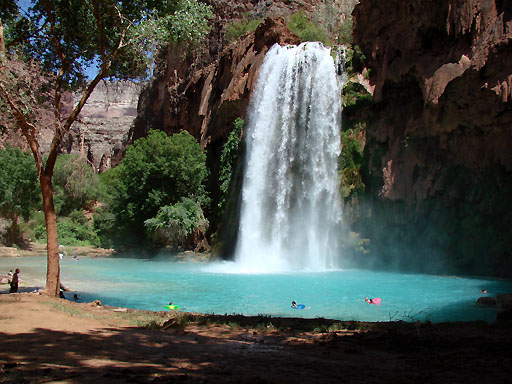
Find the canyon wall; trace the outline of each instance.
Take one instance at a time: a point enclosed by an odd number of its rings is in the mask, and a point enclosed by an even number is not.
[[[102,172],[118,164],[124,155],[129,138],[130,129],[137,114],[137,106],[142,86],[139,84],[127,81],[119,81],[115,82],[103,81],[98,84],[81,111],[78,119],[72,126],[70,132],[63,142],[63,153],[85,153],[88,159],[97,171]],[[77,93],[74,97],[74,104],[78,103],[81,95]]]
[[[83,108],[77,120],[73,123],[69,132],[63,139],[60,153],[83,153],[95,170],[101,172],[117,165],[124,156],[126,147],[130,140],[129,135],[133,122],[137,114],[137,105],[142,85],[127,81],[112,82],[108,81],[102,81],[96,87]],[[12,130],[0,133],[0,148],[6,144],[28,150],[27,142],[19,132]],[[54,128],[40,125],[37,135],[39,144],[43,155],[47,154],[54,136]],[[67,92],[63,95],[65,108],[70,109],[79,102],[81,94],[73,94]]]
[[[354,44],[361,48],[370,82],[374,88],[373,104],[366,109],[367,127],[364,179],[369,197],[361,204],[361,217],[353,229],[371,240],[371,252],[376,259],[368,257],[368,264],[375,260],[379,267],[385,266],[430,271],[449,270],[480,274],[511,275],[512,257],[512,134],[512,105],[511,96],[512,74],[512,4],[506,1],[480,0],[398,1],[361,0],[354,12]]]

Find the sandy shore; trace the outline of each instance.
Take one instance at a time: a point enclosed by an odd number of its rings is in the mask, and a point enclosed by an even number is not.
[[[46,244],[35,243],[31,243],[28,249],[22,249],[11,247],[0,246],[0,258],[5,257],[10,257],[12,258],[30,256],[46,256]],[[65,254],[69,256],[76,254],[81,257],[86,256],[90,256],[107,257],[112,255],[113,251],[112,249],[107,249],[91,247],[67,246],[62,246],[61,250]]]
[[[175,312],[154,312],[104,307],[93,303],[77,303],[31,293],[0,294],[1,341],[0,356],[0,383],[124,383],[128,382],[143,383],[179,381],[217,383],[290,383],[298,381],[309,383],[504,383],[510,381],[512,368],[510,350],[512,339],[511,326],[506,324],[464,323],[434,324],[339,322],[320,319],[296,319],[232,316],[196,316]]]

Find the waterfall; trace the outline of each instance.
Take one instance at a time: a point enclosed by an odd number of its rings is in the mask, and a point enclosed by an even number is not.
[[[336,75],[336,67],[329,50],[319,43],[304,43],[298,46],[282,47],[276,44],[266,54],[249,108],[248,123],[246,130],[247,157],[243,182],[240,230],[235,253],[235,260],[239,268],[247,272],[267,272],[297,270],[319,271],[338,267],[341,209],[337,163],[341,148],[340,136],[341,122],[341,81]]]

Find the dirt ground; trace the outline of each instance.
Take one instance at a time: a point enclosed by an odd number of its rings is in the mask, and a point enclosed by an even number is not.
[[[506,324],[464,323],[434,324],[337,322],[321,319],[254,318],[239,316],[208,316],[201,321],[182,321],[190,315],[175,312],[149,312],[106,307],[91,303],[77,303],[32,293],[0,294],[0,383],[148,383],[171,382],[238,383],[476,383],[511,383],[512,363],[511,355],[512,339],[511,326]]]

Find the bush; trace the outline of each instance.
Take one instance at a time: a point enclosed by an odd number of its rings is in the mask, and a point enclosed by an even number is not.
[[[303,42],[313,42],[317,41],[321,42],[325,45],[328,46],[332,45],[325,31],[318,26],[312,23],[307,16],[304,11],[300,11],[296,13],[291,15],[287,25],[291,32],[295,33],[301,40]]]
[[[75,154],[71,155],[65,154],[61,154],[57,159],[55,166],[53,178],[55,207],[58,215],[67,215],[74,210],[83,209],[90,202],[97,199],[99,195],[99,186],[98,177],[92,166],[84,157]]]
[[[208,227],[208,223],[203,214],[200,204],[189,198],[182,198],[181,201],[173,205],[161,207],[156,217],[146,220],[144,224],[148,233],[152,238],[154,242],[164,245],[168,245],[176,247],[182,246],[186,243],[188,238],[196,231],[203,235]]]
[[[234,123],[234,128],[230,133],[226,142],[223,148],[222,153],[220,158],[219,179],[221,195],[218,205],[220,209],[224,206],[227,196],[233,175],[233,169],[239,154],[239,145],[241,138],[241,133],[245,122],[239,116]]]
[[[352,129],[347,131],[342,132],[342,152],[339,161],[339,166],[341,177],[341,185],[340,183],[342,197],[345,199],[352,198],[361,194],[364,192],[365,188],[360,171],[362,165],[363,159],[361,131]]]
[[[234,21],[227,25],[225,34],[225,38],[230,42],[234,41],[249,32],[255,31],[258,26],[262,23],[262,19],[251,19],[253,20],[242,19],[244,20]]]
[[[33,210],[40,206],[41,197],[38,181],[38,175],[34,160],[30,153],[21,151],[20,149],[7,146],[0,153],[0,215],[10,220],[11,224],[7,230],[6,237],[6,245],[21,244],[22,240],[19,232],[18,223],[18,219],[21,218],[28,220]]]
[[[91,227],[91,225],[82,212],[78,211],[74,211],[67,217],[62,217],[58,218],[57,227],[58,236],[59,240],[59,244],[70,246],[100,246],[100,242],[98,237]],[[46,242],[46,229],[44,223],[36,226],[34,233],[38,241],[42,242]]]

